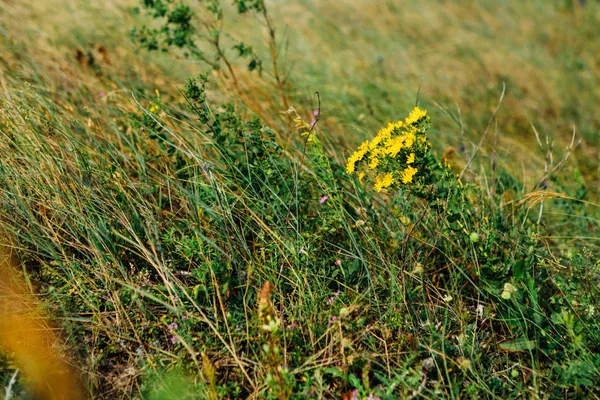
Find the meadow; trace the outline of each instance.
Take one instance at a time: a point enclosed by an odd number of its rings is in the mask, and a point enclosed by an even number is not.
[[[292,399],[516,398],[600,398],[600,113],[600,3],[594,1],[294,0],[104,1],[0,0],[0,385],[5,399],[139,398],[144,399]]]

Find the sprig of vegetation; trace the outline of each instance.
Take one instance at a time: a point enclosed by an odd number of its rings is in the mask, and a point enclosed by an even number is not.
[[[198,59],[217,71],[221,69],[221,64],[225,64],[229,76],[238,92],[241,90],[236,72],[224,43],[225,38],[231,38],[230,34],[224,32],[225,12],[225,3],[221,0],[204,0],[199,3],[199,11],[203,17],[197,17],[190,6],[180,3],[175,4],[169,1],[157,0],[143,0],[143,6],[153,18],[161,24],[158,28],[151,28],[145,25],[139,30],[134,28],[131,33],[131,37],[142,47],[150,51],[168,51],[171,47],[182,49],[184,56]],[[257,14],[261,16],[266,26],[268,34],[269,51],[272,62],[273,75],[279,90],[285,109],[289,108],[285,87],[285,83],[278,66],[277,38],[275,26],[269,15],[266,5],[263,0],[233,0],[234,4],[239,15],[250,14]],[[262,61],[251,46],[240,40],[235,40],[230,49],[236,50],[239,57],[248,59],[247,69],[251,72],[256,71],[262,76],[263,66]],[[208,45],[212,50],[212,55],[208,55],[204,49]],[[199,31],[199,27],[203,27],[205,32]]]

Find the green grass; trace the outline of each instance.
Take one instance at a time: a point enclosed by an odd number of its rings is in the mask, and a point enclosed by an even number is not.
[[[342,398],[376,396],[383,398],[597,398],[600,381],[599,271],[600,267],[599,87],[600,6],[548,2],[486,1],[473,5],[441,2],[291,1],[267,5],[277,33],[278,63],[288,101],[304,122],[285,112],[277,80],[271,74],[266,28],[257,15],[240,15],[226,7],[223,45],[232,60],[238,89],[226,71],[211,73],[205,90],[200,79],[186,86],[186,79],[207,70],[202,63],[181,57],[177,50],[167,54],[136,51],[129,39],[130,29],[156,23],[146,14],[133,11],[135,4],[48,1],[33,5],[9,2],[0,5],[0,225],[20,257],[24,277],[61,334],[61,341],[92,398]],[[432,173],[428,197],[407,187],[381,192],[345,173],[345,160],[362,140],[371,138],[388,122],[404,118],[418,101],[432,119],[428,136],[436,160],[445,160],[455,174]],[[262,76],[246,70],[247,60],[235,58],[231,45],[241,38],[253,45],[265,68]],[[8,352],[0,357],[0,383],[6,387],[19,367]],[[321,115],[313,133],[306,135],[312,112],[320,106],[314,92],[319,91]],[[21,373],[13,392],[26,399],[27,373]],[[577,147],[570,149],[573,125]]]

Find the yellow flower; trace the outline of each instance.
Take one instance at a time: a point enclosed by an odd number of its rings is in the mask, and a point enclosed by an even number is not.
[[[346,169],[347,174],[352,174],[355,170],[355,168],[356,160],[349,159],[347,164]]]
[[[394,182],[393,175],[390,171],[390,173],[388,173],[383,176],[379,176],[379,174],[376,178],[376,181],[374,186],[377,192],[381,192],[382,189],[391,186]]]
[[[392,157],[395,157],[400,151],[404,145],[404,140],[403,136],[399,136],[389,141],[388,140],[387,146],[385,150],[385,154],[386,153]]]
[[[412,182],[414,176],[418,170],[411,165],[415,163],[416,157],[415,150],[410,148],[416,147],[420,149],[428,146],[424,135],[427,125],[420,126],[416,125],[425,118],[428,113],[416,106],[404,120],[388,123],[388,125],[380,130],[375,137],[362,143],[360,147],[347,159],[346,172],[350,175],[360,169],[359,180],[366,176],[363,171],[368,169],[377,171],[383,163],[386,167],[401,164],[401,169],[375,176],[375,189],[379,191],[394,184],[394,175],[396,180],[405,183]],[[408,149],[405,164],[401,159],[391,160],[397,158],[403,149]]]
[[[419,107],[415,107],[411,112],[409,116],[404,121],[406,125],[410,125],[415,123],[419,121],[422,118],[426,116],[426,112],[425,110],[421,110]]]
[[[346,170],[347,174],[352,174],[355,170],[355,165],[357,160],[355,158],[353,154],[348,160],[346,167]]]
[[[374,169],[378,166],[380,159],[376,157],[372,157],[369,164],[369,168]]]
[[[402,127],[404,122],[398,121],[396,122],[389,122],[387,127],[380,130],[376,136],[372,141],[369,146],[369,150],[375,150],[382,141],[386,141],[390,139],[393,131]]]
[[[365,174],[364,172],[360,172],[358,176],[358,179],[361,180],[364,178]]]
[[[408,166],[402,173],[401,179],[404,184],[411,182],[412,182],[413,177],[418,171],[418,169],[410,166]]]
[[[416,139],[414,129],[409,132],[407,132],[404,136],[404,147],[408,148],[412,147]]]
[[[352,174],[355,170],[355,164],[359,161],[363,159],[368,150],[369,142],[365,141],[349,158],[347,163],[346,170],[348,174]]]

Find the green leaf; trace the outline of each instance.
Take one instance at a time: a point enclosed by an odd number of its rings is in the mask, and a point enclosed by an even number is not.
[[[326,368],[324,371],[325,374],[329,374],[337,378],[341,378],[345,375],[337,368]]]
[[[504,342],[499,344],[499,347],[505,351],[514,352],[529,350],[533,350],[536,346],[536,342],[532,340],[529,340],[523,337],[517,339]]]
[[[351,385],[355,388],[361,388],[361,384],[359,380],[354,374],[351,374],[348,376],[348,380]]]

